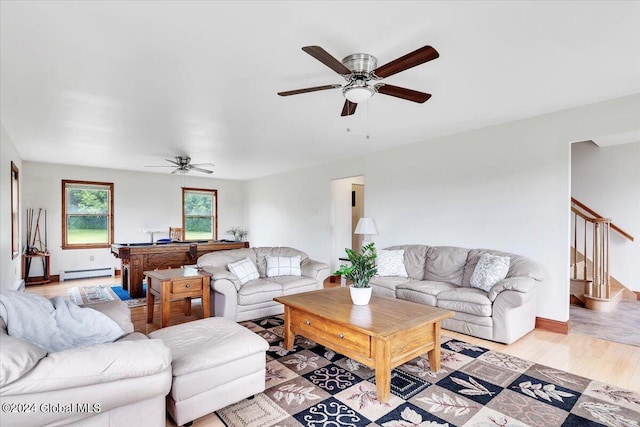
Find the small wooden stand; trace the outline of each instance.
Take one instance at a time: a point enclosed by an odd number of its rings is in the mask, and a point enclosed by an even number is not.
[[[169,326],[170,308],[170,301],[184,299],[185,316],[191,316],[191,298],[202,298],[203,318],[209,317],[210,313],[210,274],[206,272],[197,270],[193,268],[180,268],[178,269],[173,269],[153,271],[145,271],[144,274],[147,278],[147,323],[153,323],[154,305],[155,297],[159,297],[161,301],[161,310],[162,316],[161,327]]]
[[[23,277],[25,285],[46,284],[51,282],[50,275],[50,253],[45,253],[39,252],[34,254],[23,254],[22,261],[22,265]],[[38,258],[42,260],[43,274],[42,278],[38,277],[30,278],[29,275],[32,260]]]

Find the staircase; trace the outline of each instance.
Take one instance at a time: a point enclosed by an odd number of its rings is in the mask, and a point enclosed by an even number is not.
[[[585,205],[574,198],[571,198],[571,207],[573,227],[573,242],[571,248],[570,266],[571,270],[571,303],[578,304],[592,310],[606,312],[611,311],[622,298],[636,300],[637,296],[610,275],[609,264],[610,257],[609,248],[610,234],[612,230],[633,242],[633,237],[611,222],[611,219],[603,217]]]

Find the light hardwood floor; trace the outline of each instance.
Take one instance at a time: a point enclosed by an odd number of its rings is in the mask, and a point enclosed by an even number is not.
[[[617,343],[575,334],[563,335],[536,329],[512,345],[505,345],[449,331],[443,329],[442,334],[471,343],[545,365],[635,391],[640,393],[640,347]],[[48,297],[67,296],[69,288],[93,285],[108,285],[119,284],[119,278],[98,278],[28,286],[27,291]],[[159,304],[156,304],[154,311],[154,324],[146,324],[146,307],[139,307],[131,309],[133,323],[136,331],[147,333],[160,328],[160,315]],[[184,316],[181,302],[173,303],[171,308],[170,325],[191,321],[202,317],[202,308],[198,299],[193,301],[192,316]],[[217,427],[223,425],[213,413],[195,421],[193,427]],[[176,425],[167,416],[167,427]]]

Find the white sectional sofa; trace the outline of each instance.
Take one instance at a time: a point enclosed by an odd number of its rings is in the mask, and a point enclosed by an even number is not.
[[[197,267],[211,273],[211,315],[228,318],[237,322],[284,313],[283,305],[272,300],[277,297],[323,288],[323,281],[329,276],[329,265],[309,258],[306,253],[290,247],[256,247],[212,252],[201,256],[197,262]],[[250,267],[255,268],[255,273],[250,280],[245,280],[229,270],[229,264],[240,262],[248,258]],[[274,260],[299,262],[299,269],[290,270],[273,268],[267,270],[269,259]]]
[[[166,426],[165,397],[170,390],[172,378],[170,351],[161,340],[147,338],[143,333],[133,332],[129,308],[122,301],[110,301],[91,305],[91,307],[109,316],[122,328],[126,335],[115,342],[76,348],[50,353],[27,341],[8,335],[4,321],[0,318],[0,401],[3,409],[0,415],[0,424],[4,427],[21,427],[53,425],[94,426],[112,427],[141,425],[148,426]]]
[[[510,344],[535,328],[536,314],[536,285],[543,280],[544,274],[540,265],[523,256],[487,249],[468,249],[456,247],[417,245],[402,245],[386,248],[385,251],[403,251],[404,272],[397,273],[398,268],[379,267],[379,275],[371,280],[374,295],[397,298],[454,311],[456,316],[442,321],[443,328],[480,338]],[[473,282],[477,285],[472,287],[472,278],[483,253],[486,259],[508,257],[503,272],[504,277],[485,289],[477,287],[478,277],[482,277],[482,271],[477,272]],[[384,270],[392,271],[390,275],[386,275]],[[383,255],[399,254],[395,252]]]

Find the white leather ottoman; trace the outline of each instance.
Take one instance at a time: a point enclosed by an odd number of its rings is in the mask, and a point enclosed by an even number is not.
[[[228,319],[219,317],[213,317],[164,328],[148,334],[150,338],[161,339],[171,350],[173,375],[171,391],[167,397],[167,410],[179,426],[265,390],[266,351],[269,347],[268,343],[256,334]]]

